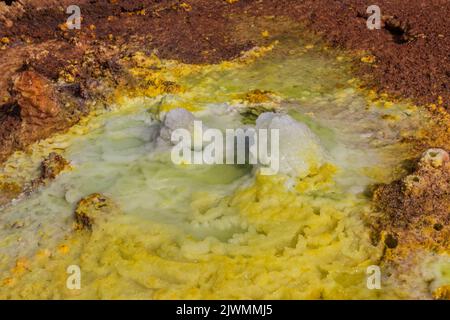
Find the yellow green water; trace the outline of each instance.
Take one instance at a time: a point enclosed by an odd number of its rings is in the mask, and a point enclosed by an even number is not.
[[[1,171],[3,179],[26,181],[35,173],[39,158],[55,149],[71,162],[72,168],[30,196],[16,200],[0,211],[0,298],[133,298],[154,299],[175,298],[310,299],[407,297],[408,293],[386,286],[379,290],[369,290],[366,285],[366,267],[379,263],[383,247],[371,245],[367,220],[371,213],[370,201],[363,194],[370,183],[390,181],[401,161],[408,157],[407,146],[399,144],[401,137],[413,134],[425,117],[409,105],[378,106],[352,87],[353,80],[346,60],[317,49],[307,49],[300,39],[286,39],[260,57],[212,66],[192,66],[140,56],[136,74],[142,74],[156,64],[166,80],[175,81],[183,89],[176,93],[164,94],[149,88],[147,97],[122,100],[108,110],[100,111],[65,134],[56,136],[33,146],[31,154],[19,153],[12,156]],[[176,166],[170,160],[170,148],[157,145],[158,117],[171,108],[187,108],[210,127],[233,128],[242,126],[240,112],[250,105],[241,97],[255,89],[272,91],[277,99],[267,104],[308,125],[318,138],[326,154],[326,161],[319,163],[304,177],[260,176],[249,166],[206,165]],[[90,232],[73,231],[73,212],[78,199],[95,192],[103,193],[115,201],[122,211],[96,227]],[[66,286],[69,265],[78,265],[81,271],[81,290],[69,290]],[[299,159],[309,155],[299,154]]]

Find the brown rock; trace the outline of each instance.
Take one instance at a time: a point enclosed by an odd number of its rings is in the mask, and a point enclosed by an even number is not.
[[[58,174],[69,166],[69,163],[65,158],[58,154],[54,152],[51,152],[47,158],[45,158],[41,165],[41,176],[40,178],[44,180],[51,180],[55,178]]]
[[[16,115],[15,120],[20,120],[20,129],[16,131],[14,139],[18,142],[19,148],[33,142],[47,137],[52,133],[56,131],[63,126],[65,119],[60,116],[61,111],[56,94],[50,81],[42,76],[32,71],[24,71],[14,77],[12,90],[13,98],[18,109],[18,118]]]
[[[396,227],[410,227],[417,224],[427,217],[438,223],[438,222],[445,226],[449,224],[450,216],[450,163],[448,154],[445,150],[433,148],[428,150],[422,154],[422,157],[418,160],[414,171],[402,179],[395,181],[390,184],[379,186],[374,195],[375,200],[382,210],[388,213],[387,224]]]
[[[445,163],[449,162],[449,154],[445,150],[438,148],[431,148],[422,154],[421,161],[420,159],[419,165],[423,167],[430,166],[435,168],[439,168],[446,164]]]
[[[63,130],[78,120],[83,111],[83,101],[71,93],[66,87],[61,87],[44,75],[56,73],[57,66],[47,64],[47,57],[49,52],[53,53],[57,52],[61,57],[66,55],[65,47],[59,42],[51,41],[37,45],[27,45],[9,48],[1,52],[0,57],[0,106],[0,162],[6,159],[13,151],[25,149],[28,145],[40,139],[47,138],[51,133]],[[47,65],[47,74],[37,70],[33,67],[37,60]]]
[[[14,80],[13,90],[16,94],[18,103],[20,107],[20,114],[23,120],[27,122],[39,125],[44,120],[56,117],[60,112],[60,108],[58,105],[54,91],[50,82],[42,76],[32,71],[26,71],[19,74]]]
[[[90,81],[89,75],[83,76],[81,83],[65,83],[58,78],[66,68],[74,68],[83,55],[84,47],[61,41],[50,40],[40,43],[15,43],[0,52],[0,105],[0,162],[4,161],[13,151],[22,150],[35,141],[49,137],[52,133],[63,131],[75,123],[85,114],[89,111],[85,97],[81,93],[85,81]],[[110,92],[103,88],[100,93],[105,94]],[[95,66],[88,65],[86,69],[92,70]]]
[[[445,285],[440,287],[433,292],[433,298],[437,300],[450,300],[450,285]]]

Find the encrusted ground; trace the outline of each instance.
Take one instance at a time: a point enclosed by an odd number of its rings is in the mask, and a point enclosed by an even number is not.
[[[65,23],[68,16],[64,10],[72,1],[44,1],[20,0],[7,5],[4,1],[0,3],[0,36],[2,45],[0,87],[1,105],[1,138],[0,159],[5,159],[13,150],[22,149],[32,142],[45,137],[53,132],[63,130],[78,120],[86,111],[86,102],[108,96],[107,86],[115,86],[117,81],[125,81],[118,60],[138,49],[148,51],[157,50],[159,56],[191,63],[210,63],[230,59],[258,44],[267,43],[269,37],[279,35],[283,29],[269,26],[283,23],[286,19],[300,23],[321,35],[333,45],[372,54],[360,64],[359,73],[367,83],[396,96],[415,99],[418,103],[432,104],[431,108],[444,108],[450,99],[449,80],[450,73],[448,52],[450,45],[448,33],[450,4],[446,0],[423,1],[377,1],[383,16],[382,30],[368,30],[366,26],[366,3],[362,1],[290,1],[286,0],[240,1],[178,1],[92,1],[82,0],[77,2],[82,11],[82,30],[68,30]],[[16,79],[23,71],[29,71],[20,78],[31,83],[34,92],[24,102],[23,91]],[[59,101],[50,114],[42,108],[46,99]],[[448,140],[446,135],[440,144]],[[41,129],[34,129],[37,124]]]
[[[429,151],[409,169],[411,175],[375,189],[374,202],[382,213],[381,218],[374,222],[375,238],[386,243],[385,264],[407,267],[412,259],[411,248],[449,252],[450,189],[448,151],[450,147],[450,119],[448,114],[450,97],[450,37],[450,2],[445,0],[415,1],[376,1],[383,14],[382,30],[368,30],[366,26],[366,2],[359,0],[332,1],[328,0],[314,0],[300,1],[290,0],[232,1],[228,0],[106,1],[77,0],[83,17],[81,30],[68,30],[65,24],[68,15],[64,12],[67,6],[73,4],[72,0],[55,1],[20,0],[8,5],[4,0],[0,4],[0,162],[17,150],[24,150],[32,143],[69,128],[92,110],[113,100],[117,91],[123,89],[129,92],[150,84],[159,87],[165,92],[178,89],[169,81],[155,83],[155,79],[143,79],[133,72],[135,53],[139,51],[147,54],[156,53],[159,57],[197,64],[216,63],[238,57],[242,52],[257,46],[267,45],[294,27],[311,31],[320,36],[330,45],[349,51],[354,58],[355,72],[362,80],[364,86],[388,94],[390,99],[409,99],[433,113],[435,125],[425,130],[415,144],[418,156],[430,147],[444,149]],[[23,191],[20,186],[1,181],[0,203],[5,203]],[[43,171],[55,160],[58,169],[58,156],[52,155],[44,163]],[[435,294],[437,298],[448,298],[448,292],[443,289]],[[429,158],[443,157],[439,165]],[[60,169],[50,175],[51,179]]]

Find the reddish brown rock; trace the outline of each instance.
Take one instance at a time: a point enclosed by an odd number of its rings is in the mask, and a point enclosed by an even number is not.
[[[31,66],[36,61],[46,61],[49,54],[57,52],[61,58],[66,55],[66,48],[63,43],[51,41],[37,45],[27,45],[0,51],[0,68],[3,72],[0,76],[0,163],[7,158],[12,152],[26,148],[29,144],[41,139],[48,137],[51,133],[64,130],[77,121],[81,115],[85,113],[83,101],[76,92],[71,92],[71,87],[67,86],[62,87],[44,75],[55,73],[59,67],[47,63],[46,72],[39,72]]]
[[[386,185],[379,186],[374,195],[375,202],[380,210],[384,213],[377,227],[378,231],[387,235],[385,241],[388,248],[399,250],[403,248],[420,247],[440,251],[450,250],[450,167],[449,154],[445,150],[433,148],[423,153],[413,172],[402,179]],[[394,242],[399,244],[400,249],[389,245]]]
[[[0,182],[0,206],[4,205],[8,203],[13,199],[17,197],[21,193],[22,189],[20,186],[14,183],[10,182]]]

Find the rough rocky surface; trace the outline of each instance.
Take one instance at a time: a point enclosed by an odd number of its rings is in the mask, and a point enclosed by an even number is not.
[[[387,185],[379,186],[374,195],[375,202],[383,213],[377,224],[377,236],[383,240],[386,246],[386,251],[383,261],[388,267],[392,267],[399,273],[403,272],[408,273],[408,268],[414,265],[420,265],[421,252],[433,252],[442,253],[450,251],[450,163],[448,151],[440,149],[428,149],[422,156],[411,173],[402,179]],[[436,298],[450,299],[448,288],[440,288],[435,294]]]
[[[0,162],[14,151],[23,149],[31,143],[47,137],[54,132],[64,130],[77,121],[81,115],[86,113],[83,102],[71,93],[67,86],[57,86],[55,82],[28,65],[33,58],[37,60],[51,50],[59,50],[60,45],[54,42],[33,46],[29,45],[3,51],[0,55],[0,67],[5,71],[0,77],[0,95],[3,102],[0,106],[0,137],[1,141],[0,156]]]
[[[69,166],[69,163],[65,158],[58,154],[54,152],[53,152],[49,154],[49,156],[44,159],[41,165],[41,174],[40,179],[45,180],[50,180],[55,179],[58,174]]]
[[[70,164],[64,157],[60,155],[55,152],[51,152],[48,156],[43,159],[39,167],[39,176],[27,183],[22,187],[18,187],[18,191],[17,194],[10,194],[9,198],[5,196],[5,203],[6,203],[21,194],[25,195],[29,195],[38,189],[38,188],[47,184],[53,180],[62,172],[70,168]]]
[[[156,50],[159,56],[191,63],[212,63],[236,57],[244,50],[268,41],[261,33],[265,30],[261,20],[282,22],[285,18],[305,25],[311,30],[320,34],[333,45],[349,49],[370,51],[373,57],[360,63],[360,75],[378,89],[403,97],[413,98],[420,103],[434,103],[448,106],[450,91],[448,86],[450,74],[449,39],[450,22],[447,16],[450,11],[450,3],[445,0],[415,1],[401,0],[393,2],[385,0],[377,1],[383,16],[382,30],[370,30],[366,27],[367,3],[361,0],[308,0],[304,1],[286,0],[233,1],[219,0],[147,0],[143,1],[125,0],[76,1],[82,13],[82,30],[69,30],[65,23],[69,15],[65,11],[72,1],[38,0],[0,2],[0,67],[2,71],[0,78],[0,139],[2,143],[0,150],[0,162],[14,150],[25,148],[28,144],[47,136],[52,132],[63,130],[78,120],[86,111],[86,102],[107,97],[113,87],[128,78],[123,76],[119,59],[139,49],[148,52]],[[27,102],[21,93],[14,90],[14,79],[25,70],[27,76],[33,75],[36,85],[32,99],[43,101],[54,98],[61,111],[58,118],[54,104],[45,112]],[[42,130],[37,131],[35,126],[38,122]],[[49,81],[54,88],[48,88]]]
[[[20,118],[23,119],[23,125],[24,129],[30,131],[26,133],[36,140],[40,137],[47,135],[42,130],[47,130],[52,131],[52,125],[58,121],[57,118],[61,111],[60,107],[50,81],[37,73],[32,71],[25,71],[20,73],[14,78],[12,91],[16,94],[16,99],[20,112]]]
[[[111,199],[104,195],[98,193],[94,193],[84,198],[79,201],[75,210],[75,230],[87,230],[92,231],[94,225],[98,225],[103,222],[107,220],[110,215],[117,212],[117,206]]]
[[[54,39],[69,41],[74,35],[83,41],[90,40],[111,40],[119,42],[126,42],[145,35],[150,47],[158,49],[161,56],[180,59],[189,62],[214,62],[234,57],[258,41],[241,40],[232,36],[239,17],[276,16],[289,16],[308,25],[311,29],[320,33],[334,45],[353,49],[370,50],[376,58],[376,67],[368,66],[370,73],[376,76],[377,84],[387,90],[428,102],[436,102],[439,96],[450,98],[448,85],[450,63],[448,55],[450,23],[448,17],[450,4],[447,0],[413,1],[404,0],[394,1],[381,0],[374,3],[380,7],[383,19],[381,30],[369,30],[366,26],[368,2],[360,0],[311,0],[303,1],[285,0],[237,1],[215,0],[211,1],[199,0],[181,1],[175,0],[157,1],[153,0],[139,1],[93,1],[81,0],[77,2],[82,11],[83,25],[80,31],[68,30],[61,26],[68,16],[64,11],[71,1],[45,1],[21,0],[0,9],[0,17],[3,25],[0,36],[9,38],[12,44],[17,45],[23,42],[37,43]]]

